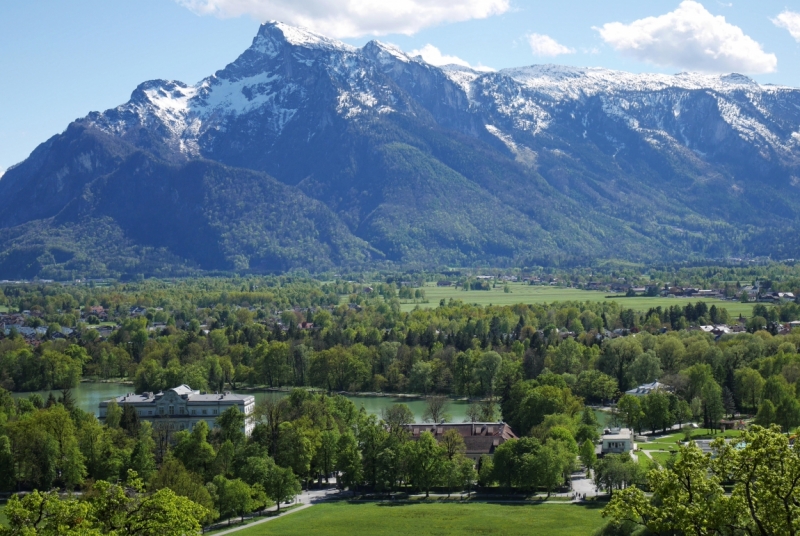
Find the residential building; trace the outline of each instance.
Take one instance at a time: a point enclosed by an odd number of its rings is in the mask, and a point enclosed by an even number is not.
[[[463,437],[466,447],[465,455],[469,458],[477,461],[481,455],[492,455],[498,446],[511,439],[518,439],[509,426],[504,422],[492,423],[476,423],[409,424],[406,428],[414,441],[419,439],[420,435],[427,431],[434,435],[437,441],[441,441],[444,434],[449,430],[455,430]]]
[[[206,421],[210,429],[216,427],[216,420],[223,412],[231,407],[237,407],[246,417],[242,432],[249,437],[255,424],[252,417],[255,406],[255,397],[248,395],[237,395],[229,392],[217,393],[202,393],[184,385],[157,393],[148,392],[141,394],[128,393],[114,399],[120,407],[130,404],[137,412],[140,420],[152,422],[155,428],[164,427],[171,432],[183,430],[192,430],[199,421]],[[99,404],[100,419],[105,420],[110,399]]]

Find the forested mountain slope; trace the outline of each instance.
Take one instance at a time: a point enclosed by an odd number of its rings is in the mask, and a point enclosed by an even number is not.
[[[437,68],[376,40],[359,49],[282,23],[263,24],[251,47],[231,64],[195,85],[159,80],[140,84],[126,105],[78,120],[0,178],[0,277],[34,274],[177,273],[189,270],[270,270],[368,266],[380,261],[422,266],[484,262],[498,265],[572,263],[608,258],[645,261],[751,255],[800,256],[800,222],[800,90],[760,85],[743,76],[647,75],[543,65],[485,73],[458,67]]]

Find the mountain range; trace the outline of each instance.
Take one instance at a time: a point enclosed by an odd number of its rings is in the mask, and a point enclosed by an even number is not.
[[[231,64],[195,85],[161,79],[140,84],[125,105],[76,120],[0,178],[0,278],[98,276],[179,275],[205,271],[270,272],[301,268],[313,271],[374,266],[436,267],[446,265],[566,265],[613,259],[634,262],[666,262],[740,256],[800,257],[800,89],[759,84],[742,75],[633,74],[602,69],[539,65],[485,73],[458,66],[437,67],[376,40],[359,49],[296,27],[272,21],[261,26],[251,46]]]

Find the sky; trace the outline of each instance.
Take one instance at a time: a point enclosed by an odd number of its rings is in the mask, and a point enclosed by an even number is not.
[[[26,0],[0,2],[0,172],[25,159],[37,145],[64,130],[72,120],[125,103],[136,86],[149,79],[171,79],[193,84],[227,65],[249,46],[261,22],[277,20],[304,27],[360,47],[373,38],[392,43],[434,64],[457,63],[481,69],[496,69],[546,63],[607,68],[635,72],[677,73],[687,71],[746,74],[761,83],[800,87],[800,3],[781,0],[533,0],[111,0]]]

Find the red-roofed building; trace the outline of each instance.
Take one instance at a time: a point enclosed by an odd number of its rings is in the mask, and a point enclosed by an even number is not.
[[[412,424],[406,426],[413,440],[418,439],[423,432],[430,432],[439,442],[448,430],[455,429],[463,437],[466,447],[466,456],[477,461],[481,455],[492,455],[498,446],[511,439],[518,439],[507,423],[475,423],[452,423],[434,424],[430,423]]]

